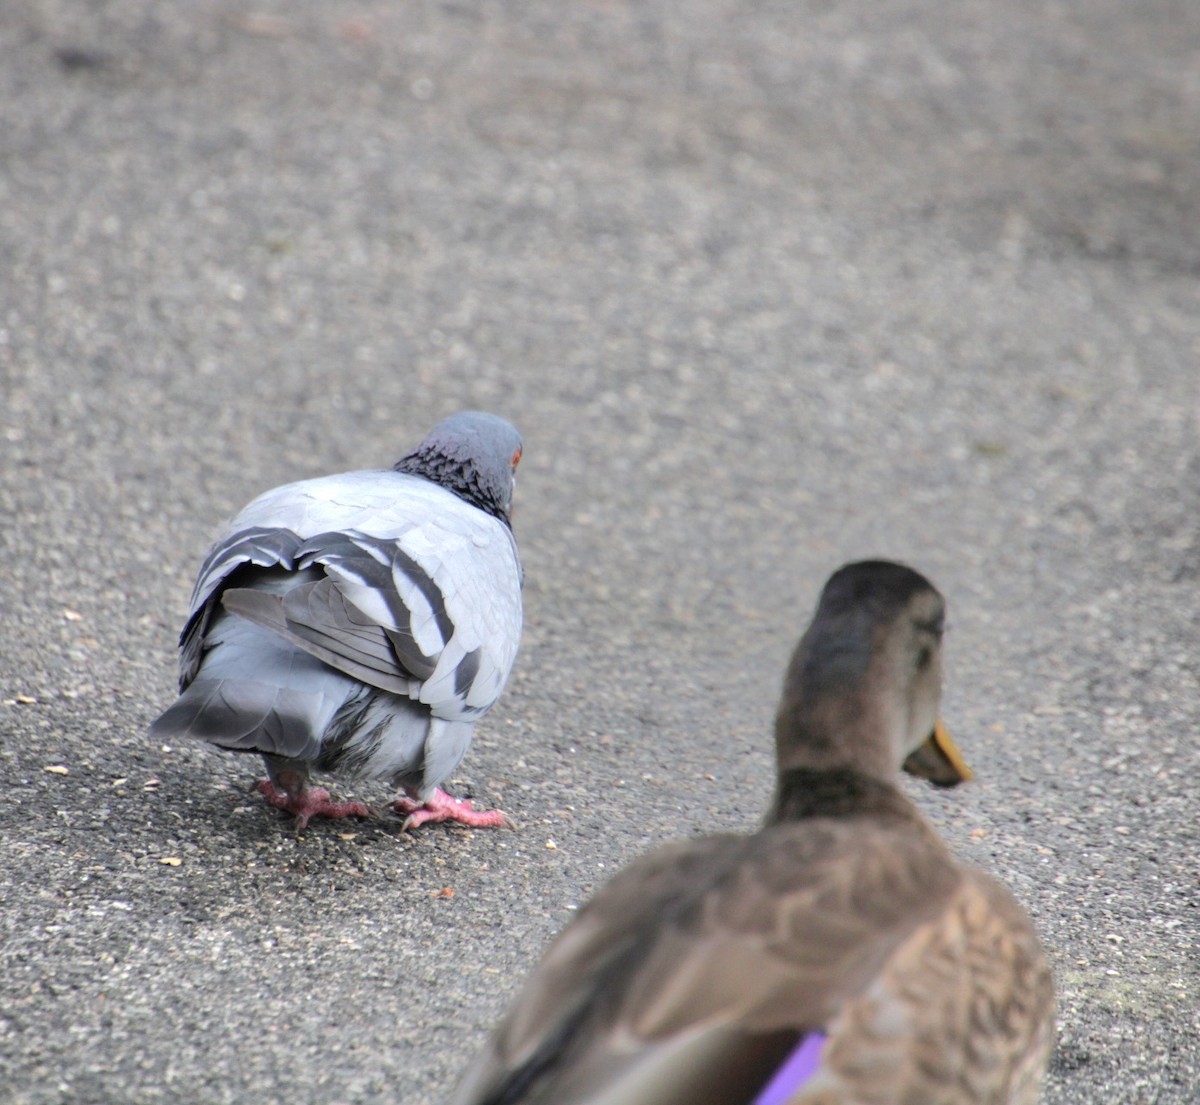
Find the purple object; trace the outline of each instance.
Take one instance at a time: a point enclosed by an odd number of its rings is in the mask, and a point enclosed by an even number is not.
[[[812,1032],[803,1037],[758,1096],[753,1101],[752,1105],[784,1105],[794,1092],[816,1073],[820,1062],[820,1053],[826,1038],[822,1032]]]

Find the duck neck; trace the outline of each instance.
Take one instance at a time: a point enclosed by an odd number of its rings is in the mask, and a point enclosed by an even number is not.
[[[778,777],[774,798],[765,818],[767,825],[799,821],[816,817],[837,818],[868,816],[911,817],[913,808],[910,802],[894,783],[885,781],[850,765],[840,765],[826,768],[794,767],[781,770]]]
[[[806,694],[802,691],[785,697],[776,716],[775,741],[777,763],[780,775],[795,767],[817,772],[850,769],[892,786],[898,777],[898,757],[893,736],[900,722],[887,702],[869,693],[869,689],[859,687],[826,694]]]

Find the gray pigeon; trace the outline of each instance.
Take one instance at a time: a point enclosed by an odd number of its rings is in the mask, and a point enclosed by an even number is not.
[[[584,905],[554,942],[452,1098],[452,1105],[701,1105],[1033,1105],[1053,1040],[1053,987],[1046,959],[1029,918],[1007,891],[985,873],[958,862],[898,785],[901,768],[940,786],[953,786],[971,775],[938,718],[944,602],[926,578],[900,564],[870,561],[846,566],[831,577],[789,667],[776,720],[777,786],[762,829],[751,835],[724,834],[667,845],[622,870]]]
[[[263,754],[269,777],[256,787],[272,805],[295,814],[300,828],[313,816],[371,816],[359,802],[333,802],[323,788],[309,788],[310,769],[387,781],[407,794],[394,803],[407,828],[447,819],[478,827],[511,824],[500,811],[482,811],[440,789],[469,749],[475,724],[499,699],[517,654],[522,622],[522,571],[510,523],[511,500],[523,444],[513,425],[491,413],[461,412],[444,420],[391,470],[356,471],[284,485],[257,497],[234,518],[201,565],[180,643],[180,698],[150,726],[153,738],[201,738],[227,750]]]

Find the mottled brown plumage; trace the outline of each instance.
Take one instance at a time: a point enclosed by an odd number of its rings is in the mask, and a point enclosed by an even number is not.
[[[1049,971],[1034,930],[1022,909],[996,881],[957,862],[898,785],[899,766],[942,786],[970,775],[936,717],[940,697],[943,600],[926,579],[899,564],[868,562],[845,567],[832,577],[789,666],[776,723],[778,786],[762,830],[752,835],[723,835],[666,846],[630,865],[599,891],[556,939],[452,1099],[455,1105],[818,1105],[1029,1105],[1035,1100],[1051,1044],[1053,995]],[[817,1058],[788,1075],[787,1063],[807,1040]]]

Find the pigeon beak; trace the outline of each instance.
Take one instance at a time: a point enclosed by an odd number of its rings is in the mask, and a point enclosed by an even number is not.
[[[950,787],[971,779],[973,775],[940,718],[927,739],[907,756],[902,765],[905,771],[917,777],[925,779],[937,786]]]

